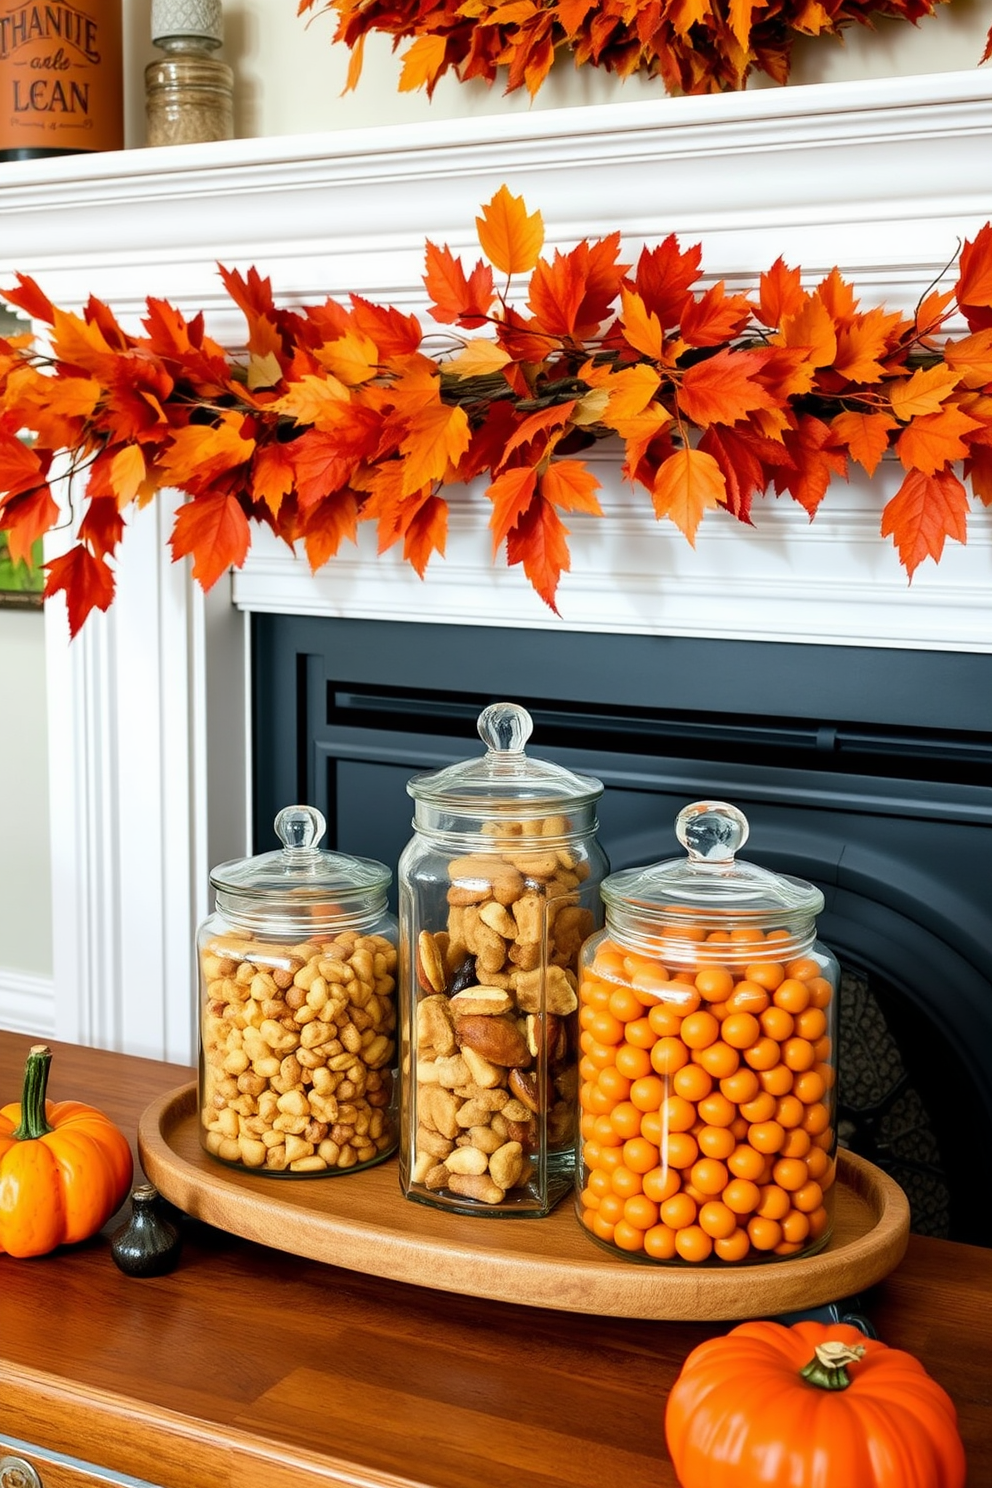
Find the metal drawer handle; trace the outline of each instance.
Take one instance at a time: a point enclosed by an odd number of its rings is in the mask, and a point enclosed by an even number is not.
[[[0,1457],[0,1488],[43,1488],[42,1480],[31,1464],[23,1458],[11,1455]]]

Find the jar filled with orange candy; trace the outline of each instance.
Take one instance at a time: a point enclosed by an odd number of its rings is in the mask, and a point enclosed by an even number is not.
[[[577,1208],[582,1225],[599,1244],[630,1259],[671,1264],[736,1265],[807,1256],[825,1247],[832,1228],[836,1141],[836,1013],[840,971],[835,956],[816,939],[816,918],[825,900],[816,886],[735,858],[750,830],[743,812],[721,801],[700,801],[682,809],[675,830],[688,856],[611,874],[601,886],[606,928],[586,941],[580,957],[580,1160],[577,1166]]]

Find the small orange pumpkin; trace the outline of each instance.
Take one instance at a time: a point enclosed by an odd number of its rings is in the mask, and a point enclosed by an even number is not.
[[[741,1324],[724,1336],[707,1340],[690,1353],[669,1395],[665,1412],[665,1432],[669,1453],[682,1488],[888,1488],[961,1488],[965,1480],[965,1459],[952,1400],[911,1354],[867,1337],[851,1325],[802,1321],[789,1327],[769,1320]]]
[[[45,1101],[52,1051],[44,1045],[32,1046],[26,1062],[21,1102],[0,1108],[0,1251],[19,1257],[45,1255],[61,1245],[77,1243],[95,1234],[123,1203],[133,1178],[133,1159],[129,1143],[119,1128],[97,1109],[77,1101]]]

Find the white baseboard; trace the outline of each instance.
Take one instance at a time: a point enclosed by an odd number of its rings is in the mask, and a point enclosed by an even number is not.
[[[53,979],[0,966],[0,1029],[46,1038],[55,1038],[55,993]]]

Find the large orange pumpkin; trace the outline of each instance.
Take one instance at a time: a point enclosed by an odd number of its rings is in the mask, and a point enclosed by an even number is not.
[[[17,1257],[45,1255],[61,1245],[79,1242],[96,1233],[125,1200],[134,1173],[131,1148],[122,1131],[97,1109],[77,1101],[49,1102],[45,1097],[52,1054],[45,1045],[32,1046],[26,1064],[21,1102],[0,1108],[0,1250]]]
[[[806,1321],[787,1326],[767,1320],[741,1324],[723,1336],[706,1341],[690,1353],[669,1395],[665,1412],[665,1432],[670,1456],[682,1488],[898,1488],[963,1488],[965,1460],[953,1401],[911,1354],[866,1337],[853,1326]]]

